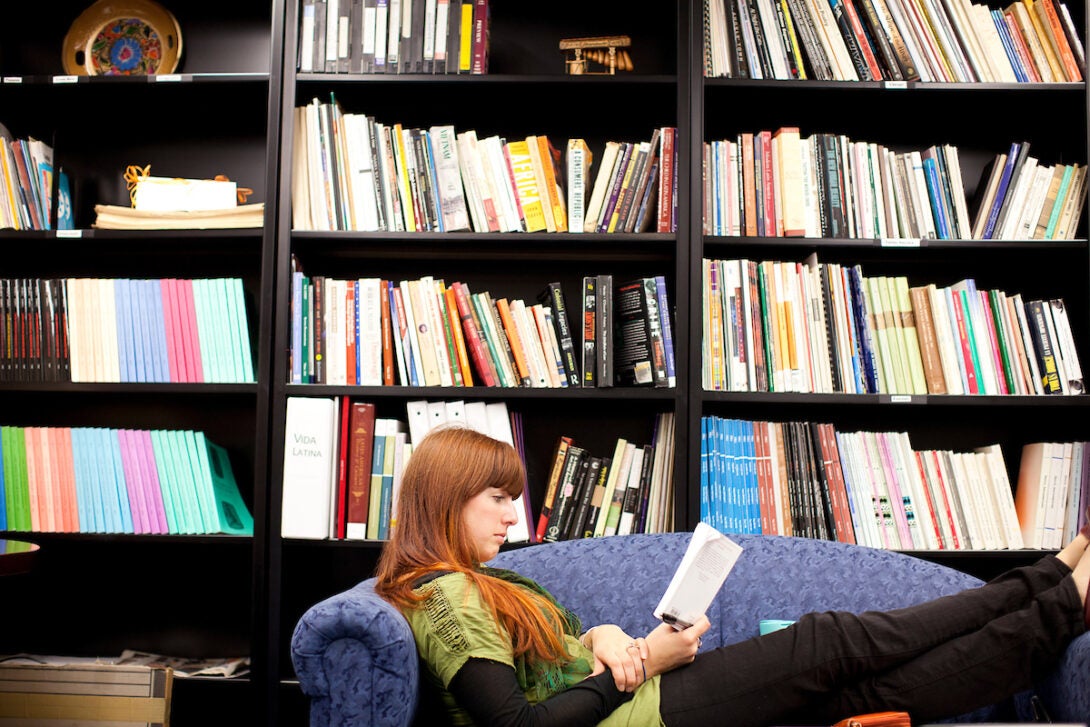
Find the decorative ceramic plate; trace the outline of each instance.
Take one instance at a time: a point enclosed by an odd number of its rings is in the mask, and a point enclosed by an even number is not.
[[[152,0],[98,0],[76,18],[63,41],[63,62],[66,73],[73,75],[145,75],[173,73],[178,65],[182,49],[182,38],[180,28],[172,13]]]

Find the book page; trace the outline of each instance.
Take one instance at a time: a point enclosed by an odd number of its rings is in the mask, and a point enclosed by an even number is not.
[[[654,612],[655,616],[679,630],[689,627],[706,612],[742,552],[742,547],[702,521],[696,526],[688,547],[672,579]]]

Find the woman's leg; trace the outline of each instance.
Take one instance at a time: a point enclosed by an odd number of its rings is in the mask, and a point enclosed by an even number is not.
[[[769,724],[780,716],[826,700],[829,694],[912,660],[940,644],[972,632],[1006,614],[1024,609],[1034,598],[1058,585],[1072,571],[1060,558],[1048,556],[1032,566],[1012,569],[984,586],[903,609],[857,614],[838,612],[807,614],[790,628],[699,655],[691,665],[662,676],[662,716],[668,726],[725,722],[738,726]],[[1085,551],[1084,537],[1079,546]]]
[[[787,723],[810,724],[828,724],[852,715],[876,711],[894,710],[910,712],[914,724],[955,716],[999,702],[1016,693],[1030,687],[1053,668],[1071,640],[1085,631],[1083,601],[1072,578],[1041,595],[1025,609],[1002,616],[981,629],[936,647],[905,664],[846,688],[823,704],[801,710]]]

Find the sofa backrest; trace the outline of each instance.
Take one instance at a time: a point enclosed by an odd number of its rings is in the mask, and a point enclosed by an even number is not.
[[[809,611],[888,609],[910,605],[979,584],[979,579],[944,566],[894,552],[824,541],[770,536],[730,535],[744,550],[708,614],[713,627],[703,641],[704,650],[757,635],[760,619],[795,619]],[[488,565],[509,568],[539,582],[563,604],[577,613],[586,627],[599,623],[616,623],[633,635],[645,633],[658,624],[652,613],[684,553],[690,536],[689,532],[569,541],[504,551]]]

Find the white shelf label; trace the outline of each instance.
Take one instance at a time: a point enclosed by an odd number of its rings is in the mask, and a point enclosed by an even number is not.
[[[897,404],[912,403],[912,399],[913,399],[911,395],[890,395],[890,403]]]
[[[52,81],[55,84],[73,84],[78,83],[78,76],[74,75],[56,75],[58,76],[53,76]]]
[[[3,79],[3,83],[18,84],[22,84],[23,80],[22,76],[5,76]]]
[[[73,229],[71,230],[56,230],[56,238],[82,238],[83,229]]]
[[[880,247],[916,248],[921,247],[921,240],[918,238],[880,238]]]
[[[905,90],[909,87],[907,81],[902,81],[890,80],[884,82],[884,88],[891,90]]]
[[[183,78],[181,74],[155,74],[149,77],[156,82],[181,82]]]

